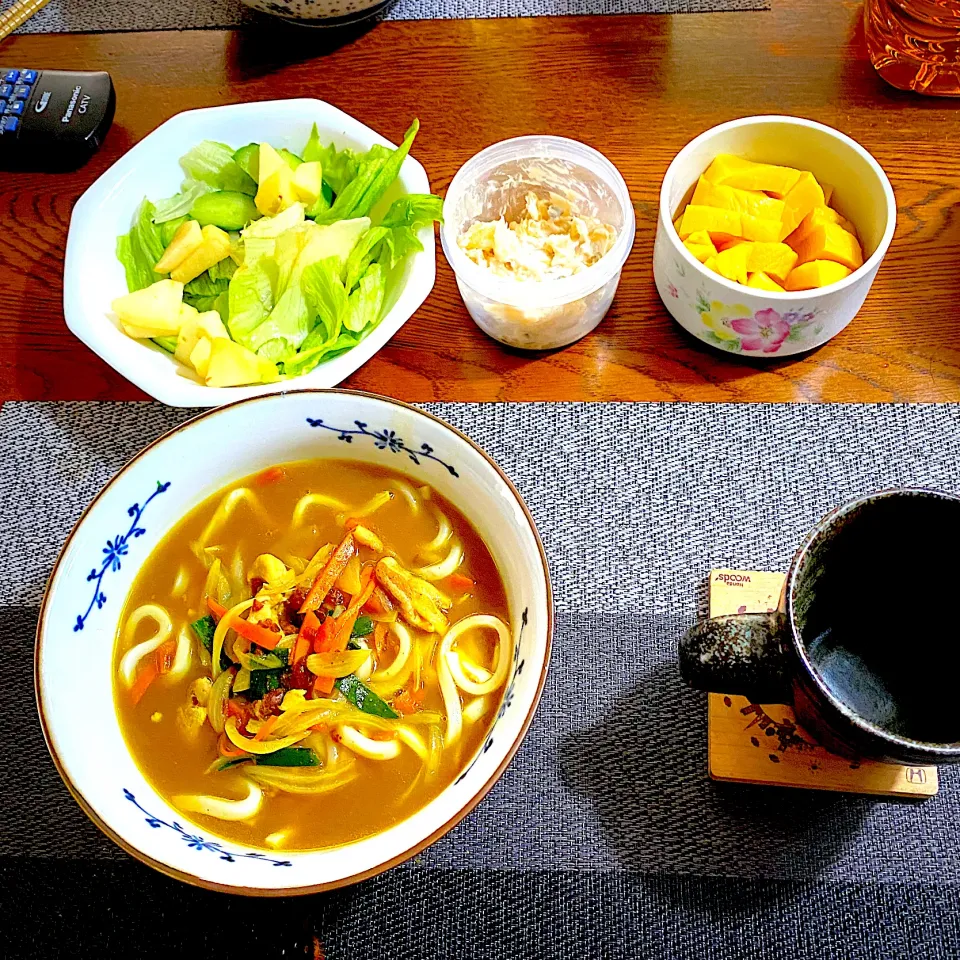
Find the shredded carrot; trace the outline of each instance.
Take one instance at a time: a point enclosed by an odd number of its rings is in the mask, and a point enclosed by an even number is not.
[[[257,475],[255,482],[257,486],[267,486],[285,480],[287,475],[285,469],[281,466],[277,465],[269,468]]]
[[[393,698],[392,705],[396,710],[405,715],[419,711],[421,709],[424,691],[421,689],[414,691],[403,690]]]
[[[283,637],[282,633],[265,628],[238,617],[233,617],[229,626],[240,636],[254,644],[268,650],[273,650]],[[212,613],[220,620],[227,614],[228,610],[212,598],[207,597],[207,604]]]
[[[476,585],[474,580],[464,575],[457,573],[453,573],[447,578],[447,583],[451,591],[458,593],[465,593],[471,591]]]
[[[386,633],[387,629],[386,624],[380,622],[375,625],[374,630],[374,645],[378,654],[382,653],[385,647],[386,639]]]
[[[158,675],[170,672],[176,653],[177,645],[177,640],[169,640],[161,644],[155,653],[155,662]]]
[[[273,715],[265,721],[253,737],[254,741],[262,741],[274,727],[279,719],[279,715]]]
[[[354,536],[352,531],[348,531],[344,538],[330,556],[327,562],[316,578],[306,598],[298,611],[303,614],[319,607],[345,568],[354,551]]]
[[[346,611],[336,622],[336,639],[334,645],[331,649],[341,652],[346,649],[353,630],[362,608],[369,600],[372,595],[375,586],[373,565],[367,565],[361,573],[361,586],[360,591],[351,601]]]
[[[344,522],[344,527],[348,530],[353,530],[362,523],[358,518],[349,518]]]
[[[314,611],[309,611],[303,620],[293,652],[293,663],[297,663],[309,654],[313,641],[321,627],[319,619]]]
[[[224,732],[219,736],[218,745],[219,752],[222,757],[229,759],[233,759],[248,756],[247,752],[233,744]]]
[[[313,696],[316,697],[328,695],[332,692],[334,684],[334,678],[326,676],[317,676],[314,680],[312,691]]]
[[[131,698],[134,704],[138,704],[149,687],[159,674],[156,661],[157,660],[153,659],[147,661],[137,675],[135,680],[130,690]]]
[[[319,653],[331,651],[337,634],[337,623],[335,618],[328,616],[320,627],[313,642],[313,646],[314,652]]]

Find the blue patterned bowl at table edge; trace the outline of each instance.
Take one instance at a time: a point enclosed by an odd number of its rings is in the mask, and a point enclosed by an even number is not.
[[[353,883],[403,861],[442,836],[479,802],[507,766],[532,720],[548,667],[553,625],[552,599],[545,555],[531,516],[513,485],[496,464],[468,438],[435,417],[394,400],[351,391],[316,390],[255,397],[203,413],[150,444],[112,479],[91,503],[68,538],[51,575],[39,617],[35,671],[40,717],[51,755],[68,788],[93,821],[128,852],[164,873],[207,888],[262,896],[312,892]],[[158,794],[131,760],[114,708],[112,651],[125,598],[140,565],[182,515],[219,488],[273,464],[310,458],[346,459],[388,466],[409,475],[416,484],[429,484],[461,510],[487,543],[506,584],[515,640],[514,666],[492,732],[455,782],[418,813],[382,834],[331,850],[305,852],[244,849],[192,823]]]

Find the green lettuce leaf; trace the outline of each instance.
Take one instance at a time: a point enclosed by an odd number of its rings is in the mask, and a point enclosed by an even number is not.
[[[345,186],[342,192],[338,192],[332,206],[314,219],[317,224],[327,224],[344,219],[355,219],[354,210],[358,209],[365,193],[371,186],[386,163],[390,152],[376,145],[362,158],[357,176]],[[357,213],[357,217],[364,215]]]
[[[228,292],[228,331],[234,340],[250,348],[249,336],[267,319],[274,307],[277,272],[276,266],[270,257],[262,257],[251,264],[244,262],[230,281]]]
[[[211,280],[215,281],[230,280],[237,270],[237,264],[231,257],[227,257],[216,264],[209,268],[208,273]]]
[[[368,327],[373,328],[379,321],[385,295],[385,272],[379,263],[370,264],[365,274],[360,280],[357,288],[349,297],[346,311],[343,318],[343,325],[350,332],[359,333]]]
[[[215,297],[228,289],[229,279],[214,279],[209,271],[205,271],[193,280],[184,285],[184,294],[202,297]]]
[[[347,259],[344,268],[344,287],[349,293],[355,287],[369,266],[378,256],[380,245],[387,237],[391,231],[384,226],[369,228],[359,239]]]
[[[366,188],[349,215],[352,217],[366,216],[383,196],[399,175],[401,165],[409,153],[419,128],[419,120],[415,119],[406,133],[399,148],[391,153],[379,170],[371,184]]]
[[[322,167],[324,180],[331,188],[335,194],[341,193],[348,183],[356,177],[358,172],[358,163],[356,154],[348,149],[338,151],[332,143],[324,147],[320,142],[318,130],[315,123],[303,154],[304,162],[320,161]]]
[[[181,185],[181,192],[165,200],[157,201],[156,210],[153,221],[158,224],[186,217],[189,213],[194,201],[200,196],[213,191],[215,188],[211,185],[202,181],[187,178]]]
[[[180,158],[180,166],[188,179],[199,181],[217,190],[237,191],[253,196],[257,190],[257,184],[234,160],[232,150],[224,144],[212,141],[203,141]]]
[[[338,257],[330,257],[307,266],[303,271],[301,286],[306,303],[319,322],[309,334],[313,340],[306,346],[309,348],[315,346],[315,341],[332,342],[339,336],[347,306],[347,295],[340,277],[342,263]]]
[[[437,196],[430,194],[409,194],[395,200],[381,222],[383,227],[408,227],[417,230],[435,221],[442,222],[442,213],[443,201]]]
[[[118,237],[116,254],[124,269],[128,290],[132,292],[149,286],[166,275],[155,273],[153,268],[162,256],[165,246],[161,237],[161,228],[154,223],[155,206],[145,198],[138,209],[130,233]]]
[[[387,266],[392,267],[409,255],[424,250],[423,246],[417,235],[416,231],[411,227],[401,226],[389,230],[387,236],[384,240],[384,249],[379,260],[388,260]]]
[[[304,345],[295,357],[284,364],[284,374],[289,377],[302,375],[311,371],[323,361],[330,360],[356,346],[360,339],[358,335],[343,330],[334,342],[325,341],[313,346]]]

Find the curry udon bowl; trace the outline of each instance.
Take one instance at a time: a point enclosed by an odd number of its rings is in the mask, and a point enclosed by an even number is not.
[[[518,492],[491,459],[467,437],[435,417],[395,401],[350,391],[298,391],[246,400],[202,414],[149,445],[114,477],[86,510],[64,546],[48,584],[40,616],[36,653],[36,687],[41,720],[55,765],[77,801],[99,827],[129,853],[166,874],[203,886],[239,893],[274,895],[318,891],[358,881],[406,859],[448,831],[482,799],[513,757],[533,717],[548,666],[552,629],[552,599],[545,555],[533,521]],[[184,812],[140,770],[115,697],[115,646],[131,591],[140,589],[137,577],[148,558],[161,555],[169,531],[220,490],[278,463],[343,460],[359,471],[390,470],[404,474],[413,489],[427,489],[462,515],[489,553],[502,581],[502,600],[512,637],[509,665],[482,738],[458,759],[456,775],[418,810],[372,836],[321,849],[277,849],[260,843],[243,843],[208,818]],[[328,618],[343,617],[342,604]]]

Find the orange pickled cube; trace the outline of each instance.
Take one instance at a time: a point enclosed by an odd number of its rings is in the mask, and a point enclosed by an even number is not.
[[[763,272],[778,282],[783,283],[796,264],[798,259],[797,253],[784,243],[755,243],[751,245],[750,255],[747,266],[749,272]]]
[[[778,242],[781,238],[782,223],[778,220],[764,219],[741,212],[741,226],[744,240],[772,243]]]
[[[753,244],[747,243],[740,243],[717,254],[716,262],[716,271],[728,279],[741,284],[746,284],[748,277],[747,265]]]
[[[715,243],[718,252],[722,252],[734,246],[748,242],[744,238],[736,237],[718,237]]]
[[[798,265],[817,260],[827,260],[836,262],[852,269],[858,268],[863,262],[862,252],[857,238],[838,224],[826,224],[814,228],[795,246],[798,257]]]
[[[798,243],[804,239],[814,228],[830,224],[839,224],[842,218],[836,211],[825,205],[818,205],[806,215],[797,227],[785,240],[790,246],[796,249]]]
[[[711,257],[715,256],[718,252],[711,239],[709,234],[705,231],[696,231],[688,236],[683,242],[692,255],[701,262],[704,262]]]
[[[761,191],[743,190],[727,186],[717,186],[701,175],[691,201],[695,205],[711,206],[722,209],[727,209],[765,219],[780,221],[783,209],[783,201],[771,198]]]
[[[763,290],[779,292],[784,292],[784,287],[779,284],[772,279],[763,271],[758,271],[750,274],[746,286]]]
[[[709,233],[714,243],[720,237],[738,237],[742,236],[740,214],[734,211],[692,204],[688,204],[684,212],[680,230],[681,239],[686,239],[692,233],[704,230]]]
[[[825,205],[824,193],[816,179],[811,173],[804,171],[800,175],[796,184],[784,198],[784,210],[782,218],[783,230],[779,239],[782,239],[794,231],[801,222],[814,208]]]
[[[713,161],[705,172],[704,177],[710,182],[718,186],[728,186],[745,190],[764,191],[783,198],[796,184],[800,177],[800,171],[787,167],[751,161],[728,154],[720,154]]]
[[[796,267],[786,279],[785,286],[786,291],[798,291],[823,287],[838,282],[851,274],[851,269],[834,261],[826,260],[813,260]]]

